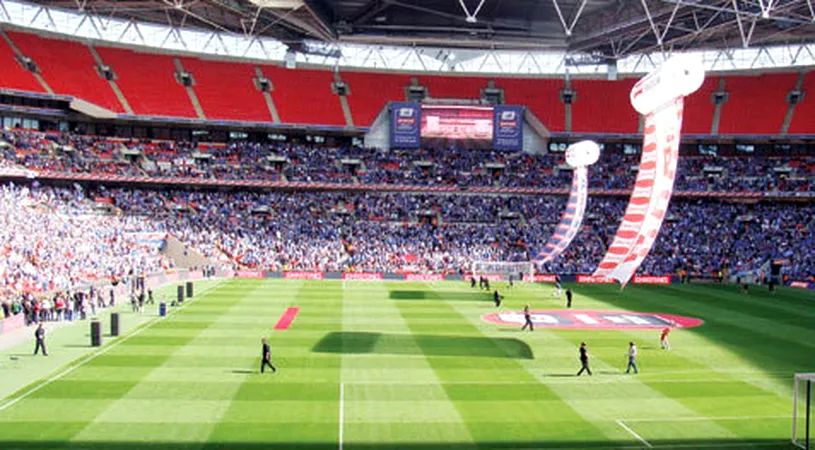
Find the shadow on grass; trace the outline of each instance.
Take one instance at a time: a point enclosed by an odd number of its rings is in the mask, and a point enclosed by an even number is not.
[[[432,356],[481,357],[527,359],[534,359],[533,351],[525,342],[512,338],[495,338],[479,336],[428,335],[424,334],[390,334],[370,332],[332,332],[327,334],[311,349],[319,353],[365,354],[419,355]]]
[[[339,447],[337,442],[241,442],[178,443],[174,442],[113,442],[95,441],[91,442],[73,441],[68,442],[56,441],[24,441],[0,440],[0,448],[7,450],[49,450],[53,449],[94,450],[273,450],[293,449],[335,450]],[[388,443],[356,442],[346,447],[362,450],[471,450],[548,449],[552,450],[561,449],[585,449],[604,450],[643,449],[647,447],[632,439],[631,441],[525,441],[515,442],[511,441],[467,443],[448,442],[442,443]],[[791,444],[785,440],[743,440],[739,439],[721,440],[676,440],[666,441],[650,440],[648,448],[674,450],[729,448],[735,449],[744,448],[767,450],[789,450]]]
[[[475,301],[482,302],[487,301],[492,302],[492,292],[455,292],[408,290],[394,290],[389,292],[389,298],[393,300],[437,300],[460,301]]]

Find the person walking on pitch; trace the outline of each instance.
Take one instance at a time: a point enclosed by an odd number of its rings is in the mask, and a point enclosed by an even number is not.
[[[566,293],[565,291],[567,303],[567,308],[571,308],[573,294],[570,288],[567,288]]]
[[[558,273],[555,276],[555,285],[556,289],[554,293],[552,294],[555,296],[560,297],[562,293],[562,289],[561,278]]]
[[[635,344],[633,341],[629,343],[629,348],[627,352],[628,360],[628,364],[626,374],[630,373],[631,369],[633,369],[635,374],[638,374],[638,368],[636,363],[637,353],[637,349]]]
[[[45,344],[45,336],[46,332],[41,322],[38,326],[35,332],[35,336],[36,342],[34,355],[38,354],[41,348],[44,356],[48,356]]]
[[[528,326],[530,331],[534,331],[534,326],[531,317],[531,312],[529,304],[526,304],[524,308],[524,315],[525,323],[520,331],[524,331],[527,327]]]
[[[579,349],[581,366],[582,366],[580,370],[576,376],[580,376],[585,370],[591,377],[592,373],[589,366],[589,359],[585,342],[582,342]]]
[[[265,337],[262,340],[262,361],[260,370],[262,374],[267,365],[273,372],[277,371],[276,367],[271,363],[271,353],[270,346],[268,343]]]
[[[503,299],[504,297],[501,295],[500,294],[498,290],[495,290],[494,293],[494,302],[496,307],[500,307]]]
[[[671,327],[666,327],[662,330],[660,339],[661,343],[661,348],[665,350],[666,350],[670,349],[670,345],[668,341],[668,336],[671,331]]]

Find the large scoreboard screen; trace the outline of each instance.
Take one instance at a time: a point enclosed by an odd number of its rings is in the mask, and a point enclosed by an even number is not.
[[[421,105],[421,138],[433,138],[464,140],[479,140],[492,141],[494,126],[494,112],[492,107],[465,106]]]
[[[523,149],[524,108],[522,106],[500,105],[495,106],[422,104],[413,102],[392,102],[389,107],[390,123],[390,145],[397,148],[416,148],[427,145],[462,145],[474,148],[492,148],[497,150],[518,151]]]

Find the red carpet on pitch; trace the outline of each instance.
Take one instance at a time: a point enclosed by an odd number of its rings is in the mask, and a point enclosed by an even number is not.
[[[278,321],[274,328],[276,330],[285,330],[289,328],[294,320],[299,311],[299,307],[289,307],[284,313]]]

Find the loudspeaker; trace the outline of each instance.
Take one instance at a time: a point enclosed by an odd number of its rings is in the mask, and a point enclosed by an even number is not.
[[[185,295],[185,290],[184,286],[180,285],[177,288],[177,300],[179,304],[183,303]]]
[[[116,312],[111,312],[110,332],[111,336],[119,336],[120,332],[120,315]]]
[[[91,339],[91,346],[96,347],[101,347],[102,343],[101,323],[97,320],[92,320],[90,329]]]
[[[186,297],[188,298],[192,298],[193,296],[193,282],[188,281],[186,284]]]

